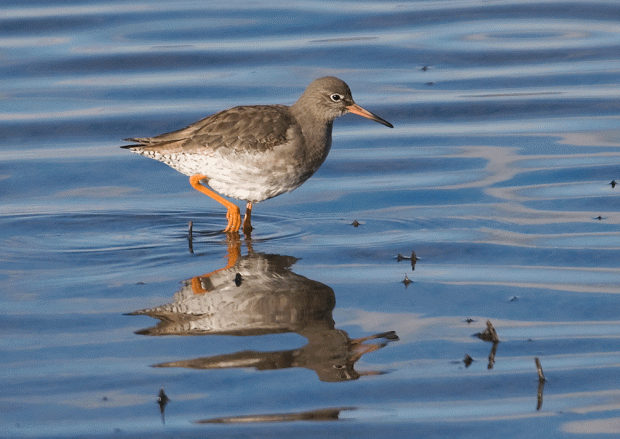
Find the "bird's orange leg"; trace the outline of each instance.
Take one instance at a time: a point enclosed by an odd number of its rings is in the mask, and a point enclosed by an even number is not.
[[[251,232],[252,232],[253,228],[251,225],[251,219],[252,203],[248,202],[246,206],[246,212],[244,217],[243,226],[243,231],[246,236],[250,236]]]
[[[201,279],[208,278],[214,274],[231,268],[236,265],[241,253],[241,245],[238,233],[230,233],[227,238],[227,258],[228,260],[226,266],[209,273],[202,276],[197,276],[193,278],[191,283],[194,294],[202,294],[208,291],[203,288]]]
[[[227,226],[224,231],[225,233],[237,232],[241,225],[241,219],[239,207],[211,190],[200,184],[200,180],[207,178],[205,175],[199,174],[190,176],[190,183],[194,189],[195,189],[210,197],[227,208],[227,213],[226,217],[228,221]]]

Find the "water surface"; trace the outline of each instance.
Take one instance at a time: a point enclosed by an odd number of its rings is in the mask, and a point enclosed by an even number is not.
[[[620,223],[618,193],[611,180],[620,180],[619,79],[620,26],[616,1],[400,2],[229,3],[180,1],[174,2],[5,2],[0,9],[0,196],[0,288],[1,437],[412,437],[567,437],[620,432],[620,319]],[[224,210],[189,187],[186,177],[163,165],[120,149],[124,137],[153,135],[180,128],[212,113],[238,104],[293,103],[309,82],[323,75],[335,75],[349,83],[357,103],[395,124],[394,130],[348,114],[335,122],[333,148],[323,167],[301,189],[255,206],[252,239],[231,240],[223,234]],[[490,320],[501,341],[495,346],[476,337]],[[539,358],[548,381],[541,387],[534,360]],[[161,414],[157,396],[162,388],[169,399]],[[188,222],[194,225],[192,253],[188,241]],[[419,261],[397,260],[415,251]]]

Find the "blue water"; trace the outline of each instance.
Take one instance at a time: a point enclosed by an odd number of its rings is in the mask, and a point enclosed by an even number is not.
[[[0,15],[0,438],[326,437],[578,437],[620,432],[620,301],[620,187],[609,184],[620,179],[620,81],[618,1],[329,2],[99,2],[3,2]],[[224,208],[190,188],[186,177],[164,165],[118,148],[126,137],[149,136],[181,128],[216,111],[242,104],[293,103],[313,78],[334,74],[349,83],[356,102],[394,124],[394,130],[349,114],[335,121],[332,151],[321,169],[298,190],[254,206],[252,239],[230,240],[221,232],[226,222]],[[473,335],[484,330],[489,319],[501,339],[496,348]],[[548,382],[540,389],[534,358],[539,357]],[[169,399],[162,414],[157,400],[161,388]],[[414,251],[419,259],[412,270],[411,260],[398,260]],[[188,222],[193,222],[192,249],[188,242]],[[475,361],[467,368],[463,361],[466,354]]]

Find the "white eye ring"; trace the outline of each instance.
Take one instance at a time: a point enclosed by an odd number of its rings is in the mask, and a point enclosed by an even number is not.
[[[336,94],[332,94],[330,97],[333,102],[339,102],[344,99],[344,96],[343,96],[339,94],[335,93]]]

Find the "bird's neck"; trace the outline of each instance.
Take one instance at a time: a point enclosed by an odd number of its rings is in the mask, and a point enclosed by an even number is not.
[[[299,101],[291,107],[291,112],[300,126],[304,136],[307,161],[313,164],[313,173],[324,162],[331,148],[331,142],[333,121],[320,116],[318,117],[310,111],[303,104],[301,106]]]
[[[313,111],[308,109],[314,107],[311,102],[304,102],[303,97],[293,105],[290,108],[292,114],[300,125],[302,126],[304,133],[312,131],[315,135],[327,132],[331,133],[331,128],[333,123],[333,119],[331,119],[319,111]]]

